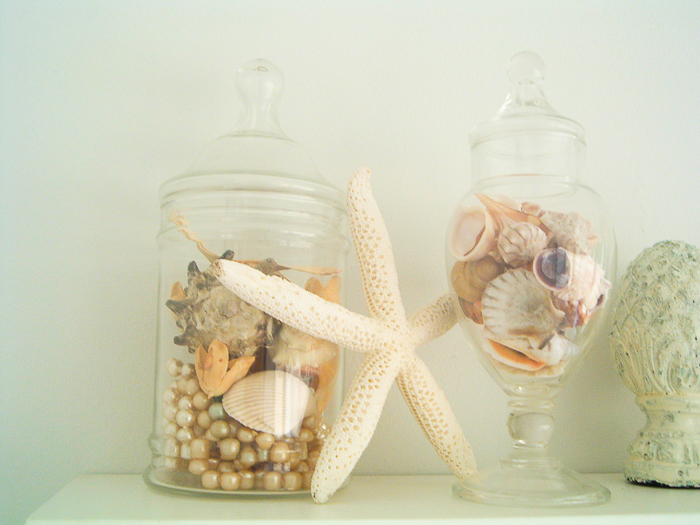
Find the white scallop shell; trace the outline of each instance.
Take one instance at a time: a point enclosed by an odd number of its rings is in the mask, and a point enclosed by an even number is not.
[[[514,269],[506,272],[490,282],[485,289],[482,298],[482,313],[485,327],[499,337],[507,338],[520,337],[541,337],[555,332],[562,322],[564,314],[553,306],[550,296],[549,291],[539,284],[532,272],[524,269]]]
[[[505,226],[499,235],[497,243],[498,251],[506,264],[512,267],[516,267],[521,266],[533,260],[536,255],[547,245],[547,237],[543,230],[531,223],[527,222],[514,222]]]
[[[483,207],[461,207],[456,211],[451,224],[449,238],[449,247],[452,254],[458,261],[476,261],[485,256],[494,247],[496,236],[494,223],[490,215]]]
[[[310,395],[310,391],[306,384],[296,376],[280,370],[268,370],[249,375],[235,383],[223,396],[222,404],[227,413],[242,424],[252,429],[272,434],[277,437],[296,432],[299,427],[304,416]]]

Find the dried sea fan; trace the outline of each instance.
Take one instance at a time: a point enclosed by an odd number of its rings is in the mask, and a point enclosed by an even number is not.
[[[176,325],[184,332],[174,338],[175,344],[186,346],[192,354],[201,345],[207,349],[216,338],[229,348],[230,358],[254,355],[259,348],[265,344],[272,327],[273,320],[261,311],[251,306],[221,285],[219,281],[208,269],[202,272],[198,267],[193,260],[188,266],[188,286],[184,289],[177,282],[173,287],[173,292],[166,305],[177,317]],[[233,259],[233,252],[223,253],[222,258]]]

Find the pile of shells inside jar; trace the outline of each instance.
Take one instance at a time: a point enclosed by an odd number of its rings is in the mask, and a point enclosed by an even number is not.
[[[459,207],[453,219],[448,240],[450,251],[455,260],[451,273],[452,287],[458,298],[460,309],[482,341],[481,348],[498,370],[512,375],[547,376],[560,376],[571,356],[578,352],[573,340],[577,333],[604,304],[611,284],[604,276],[604,271],[590,255],[599,238],[588,220],[575,211],[567,213],[545,210],[535,203],[518,201],[506,196],[489,197],[482,194],[474,194],[484,206]]]
[[[306,416],[296,437],[276,437],[269,433],[257,431],[242,425],[226,413],[220,398],[209,398],[200,388],[194,365],[172,358],[167,363],[166,367],[173,380],[163,393],[163,432],[165,437],[163,449],[164,465],[167,470],[187,470],[194,475],[200,477],[202,486],[206,489],[221,489],[227,491],[245,490],[288,491],[309,489],[316,460],[329,429],[317,415]]]
[[[309,489],[316,461],[329,430],[323,419],[324,410],[332,394],[340,359],[338,346],[298,331],[246,303],[222,285],[208,268],[202,272],[193,260],[187,267],[187,288],[176,282],[166,303],[182,333],[174,338],[174,344],[187,347],[194,356],[194,363],[186,363],[172,357],[165,366],[173,380],[163,393],[163,455],[165,468],[171,471],[187,471],[200,478],[204,489],[230,491],[241,490],[290,491]],[[307,280],[306,289],[329,301],[339,302],[341,277],[334,275],[324,284],[313,275]],[[283,277],[280,272],[285,269],[269,259],[255,264],[258,270]],[[227,251],[221,257],[233,260],[233,252]]]

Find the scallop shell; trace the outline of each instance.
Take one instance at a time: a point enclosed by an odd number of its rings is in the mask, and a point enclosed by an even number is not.
[[[222,402],[224,408],[227,413],[242,424],[252,429],[272,434],[277,437],[290,434],[297,431],[303,419],[310,396],[310,390],[304,382],[296,376],[280,370],[268,370],[249,375],[237,382],[224,394]]]
[[[580,325],[585,323],[594,310],[603,306],[607,297],[607,293],[611,286],[610,282],[604,278],[604,270],[590,257],[584,254],[571,252],[563,248],[543,250],[538,254],[533,263],[533,272],[538,282],[546,288],[552,291],[555,304],[567,311],[567,317],[571,318],[572,312],[578,319],[576,324]]]
[[[548,244],[549,248],[562,248],[575,253],[589,254],[591,250],[595,245],[600,240],[591,223],[577,212],[567,213],[555,212],[549,211],[542,214],[540,219],[549,231]]]
[[[553,306],[549,292],[538,283],[533,273],[524,269],[514,269],[508,271],[491,281],[485,289],[482,298],[482,313],[485,327],[498,337],[506,338],[521,337],[540,337],[549,335],[557,330],[564,319],[564,313],[558,310]]]
[[[528,222],[514,222],[505,226],[499,235],[497,243],[498,251],[506,264],[512,267],[519,267],[532,261],[537,254],[546,247],[547,241],[547,236],[542,230],[533,224]]]
[[[453,288],[461,300],[462,309],[469,318],[480,324],[482,323],[480,301],[484,290],[490,281],[499,275],[502,274],[505,268],[501,262],[491,256],[488,255],[478,261],[468,262],[457,262],[453,267],[451,275],[451,280]]]
[[[482,207],[472,207],[468,208],[460,207],[455,214],[450,227],[449,242],[449,247],[452,254],[458,261],[472,261],[480,259],[486,255],[495,246],[496,233],[492,217]]]

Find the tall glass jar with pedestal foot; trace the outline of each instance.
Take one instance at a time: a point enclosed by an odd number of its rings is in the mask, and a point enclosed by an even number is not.
[[[158,238],[160,262],[158,349],[156,364],[154,427],[149,442],[153,459],[143,478],[151,486],[169,491],[218,495],[251,494],[274,495],[308,491],[319,451],[338,411],[342,389],[342,354],[335,345],[303,334],[242,301],[220,283],[210,270],[210,264],[219,258],[233,259],[296,283],[330,301],[340,302],[342,274],[348,247],[344,194],[321,177],[308,154],[281,131],[276,112],[284,81],[278,68],[266,60],[255,60],[240,68],[236,82],[243,106],[237,129],[213,142],[191,169],[161,186],[162,223]]]
[[[510,93],[496,117],[476,127],[470,138],[472,157],[473,186],[456,208],[447,236],[448,273],[460,322],[481,363],[509,397],[510,414],[507,426],[514,443],[511,452],[497,464],[455,484],[454,492],[467,499],[499,505],[528,506],[556,506],[597,504],[607,500],[610,491],[568,468],[549,455],[546,447],[554,430],[553,401],[590,348],[588,344],[604,313],[615,269],[615,238],[602,198],[581,182],[585,174],[585,136],[581,125],[558,114],[549,104],[543,92],[544,65],[537,55],[527,52],[514,56],[509,65]]]

